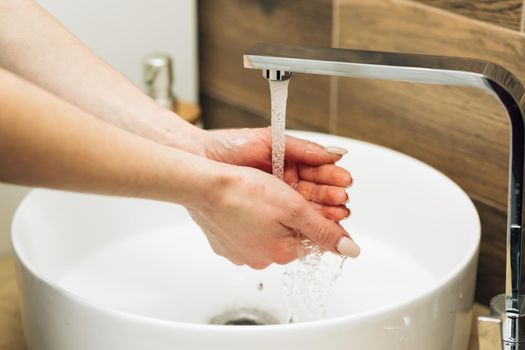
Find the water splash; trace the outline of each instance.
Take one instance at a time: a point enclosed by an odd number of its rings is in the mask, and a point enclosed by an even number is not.
[[[283,283],[290,314],[290,322],[298,322],[319,320],[324,318],[326,313],[325,300],[333,285],[341,274],[345,258],[332,254],[325,254],[320,247],[309,239],[304,239],[302,243],[305,253],[304,257],[285,266],[283,276]],[[275,176],[282,180],[284,176],[285,138],[286,104],[289,80],[281,81],[273,81],[269,80],[270,87],[272,110],[271,120],[272,128],[272,171]]]
[[[320,320],[325,318],[326,314],[326,299],[330,292],[333,285],[342,273],[342,269],[346,258],[330,253],[322,254],[324,253],[318,245],[309,240],[303,240],[303,246],[307,249],[307,253],[304,257],[289,264],[285,268],[283,276],[283,282],[290,313],[290,322],[300,322]]]

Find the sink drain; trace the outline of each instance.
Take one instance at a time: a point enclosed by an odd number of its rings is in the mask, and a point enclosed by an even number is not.
[[[212,318],[209,323],[219,325],[231,325],[235,326],[240,325],[255,325],[253,326],[261,325],[278,324],[277,319],[268,313],[263,311],[251,308],[242,308],[234,310],[228,310]]]

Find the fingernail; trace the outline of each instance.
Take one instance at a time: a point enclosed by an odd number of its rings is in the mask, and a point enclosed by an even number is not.
[[[351,183],[347,186],[346,187],[346,188],[350,188],[354,185],[355,179],[352,177]]]
[[[348,193],[344,193],[346,194],[346,199],[340,204],[344,205],[348,204],[350,199]]]
[[[325,150],[330,153],[338,155],[344,155],[348,153],[348,150],[345,149],[340,147],[334,146],[327,146],[329,147],[325,147]]]
[[[355,258],[360,255],[360,248],[354,241],[347,237],[343,236],[344,237],[341,237],[336,247],[338,252],[343,255],[348,257]]]

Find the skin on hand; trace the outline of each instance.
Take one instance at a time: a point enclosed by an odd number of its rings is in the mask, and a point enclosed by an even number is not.
[[[246,264],[255,269],[263,269],[272,263],[285,264],[305,254],[301,245],[301,237],[309,238],[317,243],[324,249],[337,254],[343,253],[340,248],[343,240],[348,249],[343,252],[354,258],[359,254],[359,248],[350,238],[347,232],[338,224],[320,214],[297,192],[284,183],[271,175],[252,168],[235,166],[222,165],[225,169],[220,172],[227,175],[204,195],[192,203],[186,205],[190,214],[206,235],[210,244],[216,253],[227,258],[234,263],[240,265]]]
[[[348,217],[350,212],[346,205],[349,199],[345,189],[352,185],[352,178],[349,172],[335,164],[345,152],[341,149],[327,148],[312,142],[287,136],[286,141],[286,147],[284,177],[285,182],[308,200],[311,206],[327,218],[337,222]],[[271,159],[271,128],[260,128],[258,129],[242,129],[216,130],[208,132],[204,150],[205,155],[211,159],[231,164],[252,167],[271,173],[272,168]]]

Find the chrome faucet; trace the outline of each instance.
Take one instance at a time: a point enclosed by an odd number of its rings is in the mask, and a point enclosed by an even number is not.
[[[476,59],[403,53],[395,53],[329,48],[320,48],[267,44],[258,44],[244,55],[244,68],[262,69],[264,78],[272,80],[285,80],[290,78],[292,73],[304,73],[434,84],[466,86],[481,89],[493,95],[505,108],[508,114],[511,129],[508,198],[506,258],[506,280],[505,293],[494,297],[491,301],[491,315],[478,318],[480,350],[520,350],[525,350],[525,295],[520,288],[522,280],[521,266],[522,254],[523,189],[524,179],[525,93],[523,85],[513,74],[498,64]]]

